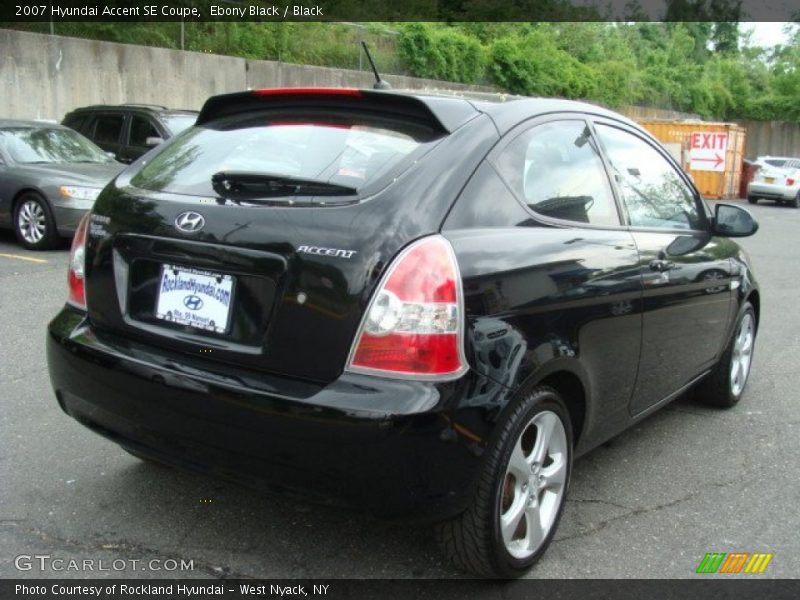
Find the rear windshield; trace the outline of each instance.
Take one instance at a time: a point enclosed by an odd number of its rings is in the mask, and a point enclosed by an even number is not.
[[[768,159],[764,161],[766,162],[766,164],[776,167],[782,167],[787,163],[787,159]]]
[[[255,116],[251,113],[191,128],[180,135],[160,152],[131,179],[132,185],[144,189],[182,194],[215,196],[212,179],[215,174],[232,172],[291,178],[341,186],[361,191],[401,168],[424,146],[435,138],[432,131],[398,121],[346,115],[319,117],[278,116],[263,114]]]

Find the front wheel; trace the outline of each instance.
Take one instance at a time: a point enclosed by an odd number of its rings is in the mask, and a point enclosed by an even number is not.
[[[28,249],[37,250],[43,250],[53,247],[59,238],[56,228],[56,223],[47,201],[36,193],[28,193],[20,199],[15,208],[13,221],[15,234],[19,242]]]
[[[757,204],[758,200],[759,199],[755,196],[749,195],[747,198],[748,203],[753,204]]]
[[[737,404],[742,396],[750,373],[757,330],[755,312],[753,306],[747,301],[741,308],[734,333],[720,360],[706,379],[700,383],[697,389],[697,396],[702,403],[725,408],[729,408]]]
[[[468,509],[456,518],[437,525],[437,539],[443,551],[453,563],[461,569],[483,577],[515,578],[521,576],[544,554],[554,535],[563,510],[571,471],[572,457],[572,430],[567,410],[561,396],[551,387],[541,386],[532,390],[513,410],[507,418],[498,438],[488,451],[486,460]]]

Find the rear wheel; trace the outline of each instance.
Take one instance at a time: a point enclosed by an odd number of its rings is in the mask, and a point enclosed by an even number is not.
[[[788,202],[789,206],[790,206],[794,208],[800,208],[800,192],[798,192],[798,193],[792,200]]]
[[[491,448],[469,507],[463,514],[437,526],[437,539],[443,551],[455,565],[464,570],[485,577],[513,578],[521,576],[544,554],[554,535],[563,510],[571,471],[572,453],[572,432],[567,409],[559,394],[550,387],[540,386],[531,391],[513,410],[503,426],[499,438]]]
[[[54,218],[47,201],[38,194],[30,192],[21,197],[15,207],[13,223],[16,236],[19,242],[27,248],[34,250],[43,250],[53,247],[59,239]]]
[[[745,303],[740,311],[735,331],[720,361],[714,368],[711,373],[698,387],[696,392],[699,400],[704,403],[725,408],[732,407],[738,403],[744,391],[748,379],[751,366],[757,329],[754,309],[750,303]]]
[[[753,204],[757,204],[758,200],[759,199],[755,196],[749,195],[747,198],[748,203]]]

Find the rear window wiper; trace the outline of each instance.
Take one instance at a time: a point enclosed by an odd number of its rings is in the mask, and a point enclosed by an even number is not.
[[[256,201],[260,199],[270,199],[293,196],[355,196],[358,191],[354,188],[329,182],[263,173],[226,171],[215,173],[211,178],[212,186],[216,193],[223,198],[235,201]]]

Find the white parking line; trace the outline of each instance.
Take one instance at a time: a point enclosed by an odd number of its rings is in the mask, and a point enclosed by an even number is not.
[[[48,260],[44,259],[30,257],[19,255],[14,254],[0,253],[0,257],[8,258],[31,262],[40,264],[44,264],[49,262]]]

